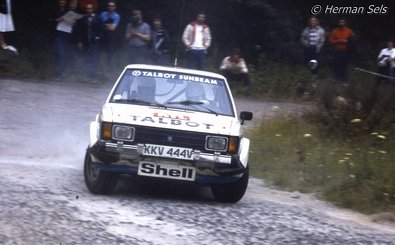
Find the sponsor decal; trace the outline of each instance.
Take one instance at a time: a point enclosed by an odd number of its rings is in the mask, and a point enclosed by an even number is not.
[[[138,175],[142,175],[146,176],[166,178],[172,179],[185,180],[194,181],[195,177],[195,169],[191,167],[171,165],[158,163],[140,162],[138,171]]]
[[[129,116],[131,117],[132,121],[137,122],[141,122],[147,124],[161,124],[179,126],[186,126],[194,128],[199,127],[203,127],[206,129],[211,129],[211,127],[215,125],[211,124],[205,123],[199,123],[180,118],[180,119],[165,117],[153,117],[147,116],[145,117],[134,115]]]
[[[141,71],[137,70],[133,70],[135,71],[132,71],[132,75],[135,76],[140,76],[141,75]]]
[[[132,76],[140,76],[153,77],[171,79],[175,79],[187,81],[191,81],[216,85],[218,84],[218,80],[217,79],[204,77],[184,74],[180,74],[170,73],[155,71],[145,71],[136,70],[132,71]]]
[[[177,74],[167,73],[162,72],[148,71],[141,71],[140,75],[142,75],[148,77],[149,77],[168,78],[166,79],[172,78],[172,79],[176,78]]]
[[[162,118],[166,118],[180,120],[190,121],[190,117],[186,115],[178,116],[180,115],[175,115],[175,116],[168,114],[163,113],[155,112],[153,116],[155,117]]]
[[[212,79],[201,77],[180,74],[179,77],[180,80],[185,80],[198,82],[211,84],[215,85],[219,84],[218,83],[216,79]]]

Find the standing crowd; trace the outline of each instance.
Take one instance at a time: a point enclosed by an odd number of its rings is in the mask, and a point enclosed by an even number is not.
[[[75,68],[75,50],[77,49],[82,56],[84,69],[92,80],[96,80],[102,56],[107,70],[101,69],[106,73],[112,73],[114,61],[113,57],[119,44],[123,39],[126,43],[126,63],[131,64],[138,63],[162,65],[170,65],[170,39],[168,31],[162,26],[162,20],[160,16],[154,16],[151,24],[144,21],[142,11],[137,9],[133,10],[125,28],[123,36],[117,35],[123,31],[119,29],[121,17],[117,10],[116,2],[112,0],[107,1],[106,10],[100,13],[95,13],[98,6],[97,0],[58,0],[57,8],[51,20],[53,21],[55,54],[54,75],[60,79]],[[321,52],[327,39],[334,51],[333,71],[335,78],[339,83],[347,84],[347,70],[351,53],[355,46],[355,33],[348,27],[345,18],[339,19],[336,27],[330,31],[328,37],[316,16],[308,18],[307,26],[301,32],[301,42],[304,52],[304,63],[310,68],[312,75],[317,75],[321,67]],[[211,44],[212,39],[210,29],[206,22],[206,14],[200,11],[194,20],[187,24],[181,37],[186,53],[186,66],[190,68],[204,70],[206,61],[207,51]],[[219,68],[225,77],[231,82],[239,82],[246,88],[250,88],[251,84],[248,74],[248,67],[240,49],[235,47],[230,54],[223,59]],[[395,55],[394,42],[389,40],[386,47],[381,50],[378,56],[378,83],[385,79],[393,79],[395,67]],[[18,50],[13,46],[6,43],[3,33],[14,31],[14,26],[11,13],[11,0],[0,0],[0,48],[18,54]]]
[[[334,76],[337,81],[344,84],[347,84],[347,71],[350,57],[356,45],[355,33],[347,25],[345,18],[339,18],[336,27],[330,31],[328,40],[334,51],[334,60],[333,64]],[[317,74],[320,67],[321,61],[320,62],[321,51],[324,45],[326,39],[326,35],[324,29],[319,24],[317,17],[313,16],[308,19],[308,23],[302,32],[301,37],[301,42],[304,49],[304,62],[310,69],[313,74]],[[394,41],[388,39],[387,47],[381,50],[378,56],[377,61],[378,66],[377,81],[380,82],[385,79],[394,79],[395,61],[395,56]]]
[[[76,10],[77,0],[70,0],[69,7],[65,8],[66,0],[59,0],[58,27],[64,19],[72,27],[65,30],[73,35],[78,44],[79,49],[85,49],[87,69],[91,78],[95,80],[98,64],[100,51],[106,55],[106,67],[111,72],[113,68],[113,56],[118,40],[115,34],[121,19],[120,15],[116,12],[116,3],[110,0],[107,4],[107,10],[96,16],[94,12],[95,5],[89,3],[85,5],[85,15],[69,14]],[[321,55],[326,39],[334,51],[333,70],[335,80],[343,84],[347,84],[347,73],[350,57],[355,47],[355,32],[348,27],[345,18],[339,18],[336,27],[331,30],[328,36],[320,25],[317,17],[313,16],[308,19],[307,27],[301,32],[301,42],[304,52],[304,61],[313,75],[317,75],[321,66]],[[169,65],[169,49],[170,41],[168,31],[163,27],[160,16],[155,16],[151,25],[143,21],[143,14],[141,10],[134,10],[127,24],[124,37],[127,42],[127,64],[139,63],[163,65]],[[185,26],[181,38],[186,50],[186,67],[203,70],[206,62],[207,51],[210,47],[212,38],[209,26],[205,23],[206,17],[204,12],[199,12],[194,20]],[[222,73],[231,83],[236,82],[241,83],[245,88],[250,89],[251,83],[248,74],[248,67],[240,49],[235,47],[230,54],[223,59],[219,68]],[[381,75],[376,79],[380,81],[387,77],[393,77],[395,64],[395,51],[392,41],[388,41],[388,46],[381,51],[378,58],[378,71]],[[57,74],[62,75],[61,69],[64,65],[64,46],[62,49],[62,33],[58,33],[58,49]]]
[[[91,79],[95,80],[99,66],[100,61],[100,57],[104,56],[107,72],[113,72],[113,57],[117,47],[122,39],[126,41],[126,55],[128,64],[132,64],[136,63],[145,64],[168,65],[170,57],[169,52],[170,39],[168,31],[163,27],[161,17],[155,15],[151,25],[144,21],[142,11],[137,9],[133,10],[127,23],[123,38],[117,35],[121,17],[116,10],[117,6],[115,1],[108,1],[106,10],[98,14],[94,13],[97,6],[96,1],[81,1],[79,6],[82,11],[77,8],[78,4],[78,0],[58,0],[58,4],[56,15],[53,19],[55,23],[55,52],[56,56],[55,69],[55,74],[58,79],[65,75],[65,71],[74,65],[72,55],[76,45],[83,54],[85,68]],[[182,41],[184,42],[186,50],[187,65],[189,68],[204,69],[207,50],[211,43],[211,35],[209,27],[205,22],[205,13],[199,13],[196,19],[186,26],[182,36]]]
[[[78,49],[84,52],[84,59],[85,69],[92,80],[96,80],[101,53],[105,58],[107,72],[113,72],[113,56],[119,41],[116,31],[119,27],[121,17],[116,11],[116,1],[108,1],[106,10],[97,15],[94,10],[97,4],[87,1],[84,5],[84,14],[77,10],[77,0],[58,0],[58,7],[55,18],[56,26],[55,30],[56,58],[55,73],[58,78],[63,77],[66,67],[74,64],[66,61],[73,61],[72,55],[73,45],[77,44]],[[126,26],[124,37],[127,43],[126,51],[127,63],[132,64],[138,63],[145,64],[169,65],[169,50],[170,40],[168,31],[162,25],[161,16],[154,16],[152,26],[144,21],[142,10],[132,10],[131,16]],[[206,22],[206,16],[204,12],[198,12],[195,19],[187,25],[183,31],[181,39],[185,46],[187,67],[201,70],[205,69],[207,51],[211,44],[212,39],[210,29]],[[251,84],[248,75],[247,64],[241,55],[241,51],[235,48],[230,56],[225,57],[219,68],[229,81],[241,81],[246,88],[250,88]]]
[[[335,28],[330,31],[329,38],[329,42],[332,46],[335,52],[333,65],[335,78],[337,81],[345,83],[347,79],[347,70],[350,53],[355,43],[354,39],[355,33],[346,25],[346,21],[344,18],[340,18]],[[317,18],[313,16],[309,18],[307,27],[302,31],[301,40],[304,49],[305,59],[305,63],[310,67],[312,74],[317,74],[321,63],[320,58],[322,48],[325,42],[326,36],[324,29],[320,26]]]
[[[106,72],[113,72],[113,58],[119,43],[118,29],[121,21],[121,16],[117,13],[115,1],[108,1],[106,10],[98,14],[94,11],[97,7],[96,1],[80,1],[80,8],[83,11],[77,9],[78,4],[78,0],[58,0],[58,7],[56,15],[53,19],[55,22],[55,52],[56,58],[55,67],[55,75],[59,78],[63,77],[66,69],[73,65],[73,51],[76,46],[83,55],[85,69],[92,80],[96,80],[100,62],[100,57],[103,56],[105,61]],[[167,49],[169,38],[167,31],[161,25],[161,20],[159,16],[154,19],[152,31],[149,24],[144,22],[141,10],[134,10],[127,24],[125,32],[124,39],[127,43],[127,63],[144,63],[167,64]],[[153,51],[150,47],[154,47]]]

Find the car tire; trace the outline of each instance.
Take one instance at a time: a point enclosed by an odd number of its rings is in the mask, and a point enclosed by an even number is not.
[[[114,189],[117,183],[118,178],[118,174],[106,171],[96,169],[92,161],[92,158],[87,150],[85,157],[84,164],[84,175],[85,183],[89,191],[95,194],[107,194],[111,193]]]
[[[235,203],[239,201],[244,195],[246,191],[248,185],[249,177],[249,170],[248,165],[243,174],[236,182],[234,182],[227,184],[215,184],[211,186],[211,189],[214,197],[217,201],[222,202],[231,203]]]

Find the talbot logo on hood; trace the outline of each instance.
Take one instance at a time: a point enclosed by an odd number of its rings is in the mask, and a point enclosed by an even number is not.
[[[173,136],[167,136],[167,140],[168,142],[172,142],[173,140]]]
[[[203,126],[207,129],[212,129],[210,128],[215,125],[212,124],[204,123],[199,123],[191,121],[187,121],[178,119],[167,118],[159,117],[160,118],[146,116],[146,117],[134,115],[130,115],[131,119],[136,122],[140,122],[146,124],[146,125],[151,124],[164,124],[176,126],[184,126],[192,127],[194,128]]]

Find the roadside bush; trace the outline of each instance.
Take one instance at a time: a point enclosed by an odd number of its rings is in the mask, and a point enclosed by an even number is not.
[[[280,99],[293,99],[302,97],[305,94],[311,93],[315,80],[311,77],[310,73],[304,65],[298,65],[292,66],[268,60],[261,56],[258,66],[257,67],[250,65],[249,69],[250,71],[252,83],[254,90],[253,95],[261,97]]]
[[[329,134],[335,134],[339,137],[350,137],[370,133],[375,130],[387,130],[395,121],[395,102],[393,99],[395,95],[395,81],[384,81],[379,84],[371,77],[367,77],[362,74],[353,72],[351,81],[346,87],[338,84],[332,80],[325,80],[320,82],[314,98],[317,102],[318,108],[317,110],[307,115],[307,118],[313,122],[319,123],[326,131]]]

